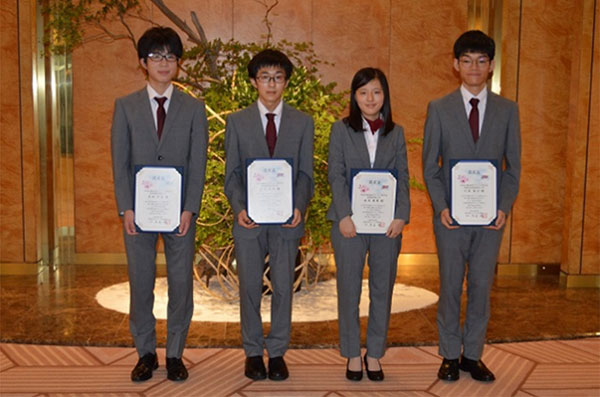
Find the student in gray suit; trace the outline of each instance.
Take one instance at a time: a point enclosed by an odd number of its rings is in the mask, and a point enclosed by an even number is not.
[[[258,93],[258,101],[246,108],[227,117],[225,142],[226,160],[225,192],[234,213],[233,233],[239,281],[242,342],[246,356],[245,365],[245,375],[254,380],[265,379],[267,375],[262,356],[265,345],[269,356],[268,375],[271,380],[283,380],[290,376],[283,357],[289,345],[291,325],[291,311],[295,263],[300,239],[304,234],[304,216],[313,191],[313,150],[314,128],[312,118],[284,103],[282,97],[294,67],[285,54],[275,50],[267,49],[256,54],[248,64],[248,72],[251,83]],[[293,159],[293,170],[294,214],[291,223],[282,225],[258,225],[248,217],[246,202],[247,186],[246,159],[270,157]],[[266,255],[269,255],[270,277],[273,288],[270,333],[264,338],[260,311]]]
[[[167,264],[169,299],[167,313],[167,334],[166,355],[167,377],[171,380],[186,380],[188,373],[181,359],[193,311],[193,287],[192,267],[195,250],[195,224],[200,208],[205,178],[206,155],[208,142],[207,121],[203,103],[175,89],[171,82],[176,75],[183,50],[181,41],[176,32],[169,28],[155,27],[146,31],[137,44],[140,65],[146,71],[148,83],[143,89],[116,100],[111,133],[111,144],[114,186],[118,210],[123,222],[125,246],[127,255],[130,290],[130,329],[140,359],[130,375],[133,381],[143,381],[151,378],[153,370],[157,368],[155,318],[153,314],[156,248],[159,233],[138,232],[134,223],[134,170],[137,165],[177,166],[183,168],[183,202],[179,228],[175,234],[162,234]]]
[[[433,222],[439,261],[440,285],[437,320],[439,336],[439,353],[444,359],[437,375],[441,380],[454,381],[459,378],[459,368],[470,373],[473,379],[490,382],[495,379],[493,374],[483,363],[481,359],[490,312],[490,292],[503,231],[507,216],[516,198],[519,186],[521,145],[518,108],[516,103],[490,92],[485,84],[494,68],[495,43],[492,39],[480,31],[467,31],[457,39],[454,46],[454,68],[458,73],[462,82],[459,89],[429,104],[424,134],[423,161],[424,176],[434,211]],[[453,159],[483,159],[496,160],[498,165],[498,205],[497,218],[491,226],[479,227],[455,225],[449,211],[449,191],[450,163]],[[467,264],[467,306],[464,332],[460,324],[462,286]]]
[[[330,135],[328,176],[332,192],[332,202],[326,216],[332,221],[331,238],[337,270],[337,283],[340,345],[341,355],[347,358],[346,378],[357,381],[363,377],[360,344],[359,306],[365,257],[369,251],[369,316],[366,341],[367,349],[364,359],[368,379],[379,382],[385,378],[379,360],[385,353],[393,289],[395,281],[403,227],[408,223],[410,210],[408,166],[403,128],[393,123],[388,84],[383,71],[373,68],[363,68],[356,73],[351,84],[350,116],[333,124]],[[352,169],[395,169],[397,173],[397,186],[394,218],[383,235],[357,234],[352,215],[350,196],[351,174]]]

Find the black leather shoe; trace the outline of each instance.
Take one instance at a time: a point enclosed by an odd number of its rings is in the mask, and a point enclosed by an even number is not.
[[[471,376],[474,380],[485,382],[491,382],[495,380],[495,376],[484,364],[481,360],[476,360],[478,361],[468,359],[463,356],[460,362],[460,369],[467,372],[470,372]]]
[[[269,368],[269,379],[279,381],[287,379],[289,377],[289,373],[283,357],[277,357],[269,358],[268,366]]]
[[[170,358],[166,357],[167,379],[174,381],[182,381],[188,379],[188,372],[181,358]]]
[[[254,356],[250,357],[246,357],[245,364],[245,376],[253,380],[261,380],[266,379],[267,374],[266,373],[266,369],[263,360],[263,356]]]
[[[459,379],[459,359],[452,359],[452,360],[444,358],[438,372],[437,377],[442,380],[447,381],[455,381]]]
[[[138,361],[131,373],[131,381],[145,381],[152,378],[152,371],[158,368],[158,361],[156,353],[148,353],[141,357]]]
[[[362,379],[363,375],[363,371],[355,371],[349,370],[348,366],[349,364],[350,359],[348,359],[346,369],[346,377],[348,380],[355,381],[359,381]]]
[[[370,371],[368,365],[367,359],[367,355],[365,353],[364,359],[365,367],[367,374],[368,379],[372,381],[383,381],[384,379],[384,375],[383,371],[380,365],[380,369],[375,371]]]

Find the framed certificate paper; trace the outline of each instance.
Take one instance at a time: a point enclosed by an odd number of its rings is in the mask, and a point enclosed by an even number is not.
[[[169,233],[175,232],[179,226],[181,213],[183,180],[182,167],[140,166],[136,166],[134,182],[134,222],[139,231]]]
[[[396,197],[397,175],[396,170],[352,169],[351,198],[352,219],[355,225],[357,234],[385,234],[394,217]]]
[[[293,217],[294,210],[293,195],[293,168],[291,159],[278,159],[270,158],[268,159],[251,159],[247,160],[247,210],[249,218],[254,222],[258,224],[283,224],[289,222]]]
[[[497,166],[495,160],[450,160],[450,214],[456,224],[464,226],[484,226],[491,225],[497,216]]]

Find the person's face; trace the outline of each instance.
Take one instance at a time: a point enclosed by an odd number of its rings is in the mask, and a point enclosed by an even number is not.
[[[269,110],[273,110],[278,105],[282,98],[284,91],[288,84],[284,69],[276,66],[261,67],[257,73],[255,79],[251,78],[250,80],[252,85],[257,89],[259,99]]]
[[[487,55],[483,53],[465,53],[458,58],[460,59],[454,59],[454,68],[459,73],[461,81],[467,88],[471,88],[477,91],[482,90],[494,68],[494,61],[489,59]]]
[[[154,88],[162,88],[169,84],[176,76],[178,67],[178,61],[176,57],[165,50],[151,52],[146,59],[140,59],[140,65],[147,71],[149,84]]]
[[[362,114],[365,119],[374,120],[378,119],[385,99],[384,91],[379,80],[375,78],[357,89],[355,93],[355,99]]]

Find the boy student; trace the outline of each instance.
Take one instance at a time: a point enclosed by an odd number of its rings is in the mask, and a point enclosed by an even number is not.
[[[300,239],[304,234],[304,215],[313,192],[313,149],[314,127],[312,118],[281,101],[293,69],[293,65],[286,55],[277,50],[267,49],[255,55],[248,64],[248,72],[251,83],[258,93],[258,100],[246,108],[227,117],[225,143],[226,159],[225,192],[234,213],[233,235],[240,286],[240,307],[242,340],[246,356],[245,365],[245,375],[254,380],[266,379],[267,374],[263,360],[263,350],[265,345],[269,356],[268,375],[271,380],[285,380],[288,376],[288,370],[283,357],[289,345],[291,324],[291,311],[295,263]],[[280,225],[258,225],[248,216],[246,200],[247,187],[246,166],[248,158],[291,158],[293,162],[293,197],[294,207],[291,223]],[[264,338],[260,310],[263,284],[262,280],[267,253],[269,257],[270,274],[273,290],[271,309],[271,326],[269,334]]]
[[[424,176],[434,211],[433,222],[439,261],[440,285],[437,320],[439,339],[439,354],[444,358],[438,373],[439,380],[454,381],[459,378],[459,368],[469,373],[474,380],[491,382],[495,379],[493,374],[483,363],[481,359],[490,312],[490,292],[503,231],[507,216],[516,198],[519,186],[521,145],[518,108],[516,103],[490,92],[487,86],[487,81],[494,68],[495,43],[492,39],[480,31],[466,31],[454,43],[454,67],[462,82],[459,89],[429,104],[424,134],[423,159]],[[490,226],[461,226],[454,224],[449,212],[450,196],[450,160],[496,160],[497,170],[497,217]],[[466,263],[468,263],[466,315],[463,332],[460,325],[461,295]]]
[[[138,232],[134,223],[134,174],[136,166],[178,166],[183,170],[182,207],[179,228],[173,233],[161,233],[164,243],[167,267],[169,298],[167,313],[167,328],[166,363],[168,379],[178,381],[187,379],[188,373],[182,361],[182,354],[193,311],[192,276],[192,264],[195,248],[195,221],[199,212],[205,178],[206,155],[208,139],[206,114],[203,103],[175,89],[172,82],[176,75],[183,50],[181,40],[174,30],[164,27],[155,27],[146,31],[140,39],[137,46],[140,66],[146,71],[148,84],[143,89],[116,100],[113,119],[111,141],[114,183],[117,206],[123,222],[125,246],[127,255],[130,290],[130,328],[138,354],[140,358],[131,374],[132,381],[143,381],[151,378],[153,370],[157,368],[155,318],[153,314],[156,247],[159,232]]]

